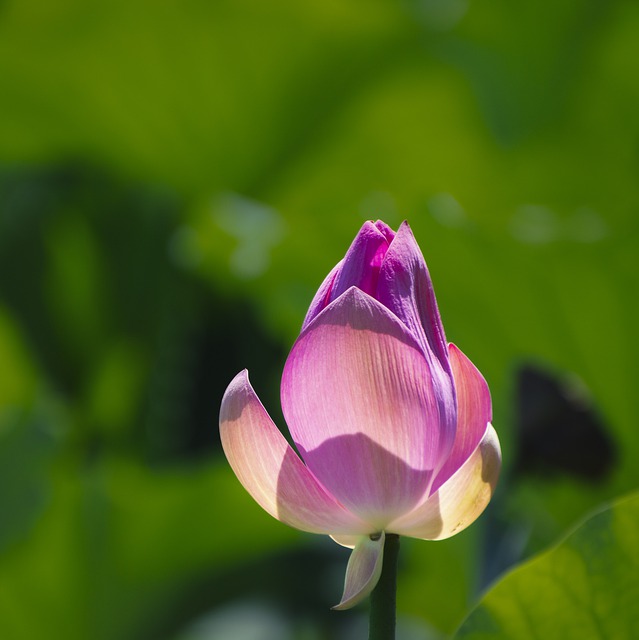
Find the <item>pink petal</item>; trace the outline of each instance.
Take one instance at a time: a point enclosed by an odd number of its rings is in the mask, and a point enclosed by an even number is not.
[[[447,424],[446,428],[454,430],[456,422],[456,410],[455,389],[451,372],[445,336],[430,276],[423,256],[408,224],[404,222],[400,227],[387,252],[381,265],[375,298],[395,314],[406,326],[420,345],[429,364],[432,377],[434,391],[442,421]]]
[[[247,371],[243,370],[235,377],[227,389],[223,398],[220,413],[220,435],[224,451],[230,464],[241,483],[257,502],[270,514],[279,520],[296,528],[315,533],[338,533],[359,535],[371,532],[371,527],[363,522],[337,502],[317,481],[288,444],[271,419],[250,384]]]
[[[351,511],[380,530],[391,520],[414,507],[428,491],[433,477],[445,460],[454,439],[454,427],[441,421],[433,391],[431,371],[421,349],[403,324],[380,303],[353,287],[320,313],[300,336],[286,362],[282,382],[282,407],[292,435],[305,462],[324,486]]]
[[[389,245],[395,236],[395,232],[383,222],[378,220],[374,223],[367,221],[362,227],[353,241],[346,255],[331,271],[320,286],[312,301],[302,326],[303,331],[313,318],[334,300],[352,286],[356,286],[367,293],[373,295],[377,284],[379,269],[387,249]]]
[[[492,421],[492,409],[490,393],[487,383],[473,363],[451,342],[448,347],[457,396],[457,427],[455,439],[452,451],[445,465],[439,472],[433,484],[431,491],[436,491],[466,460],[475,449],[485,432],[487,423]]]
[[[362,227],[353,241],[346,254],[331,293],[331,301],[336,299],[352,286],[355,286],[369,295],[374,295],[376,290],[380,267],[389,245],[386,235],[373,223],[368,220]]]
[[[430,275],[421,251],[407,222],[403,222],[384,257],[380,271],[378,288],[375,297],[398,316],[414,334],[426,352],[431,351],[439,361],[443,369],[448,372],[448,353],[444,330],[441,320]]]
[[[365,536],[359,539],[351,554],[347,567],[344,590],[340,603],[332,608],[336,610],[344,610],[352,607],[359,603],[371,593],[379,580],[382,571],[385,536],[383,532],[375,540],[369,536]]]
[[[383,234],[386,238],[389,244],[391,243],[394,238],[395,238],[396,234],[391,227],[381,220],[377,220],[374,224],[378,231]]]
[[[331,292],[333,289],[335,281],[343,264],[343,259],[333,268],[320,286],[311,303],[308,311],[302,325],[302,331],[313,320],[315,316],[325,308],[331,302]]]
[[[465,463],[424,503],[413,511],[390,524],[387,531],[411,537],[430,540],[438,540],[447,538],[461,531],[474,522],[483,511],[489,502],[495,489],[501,466],[501,452],[498,437],[492,425],[488,424],[482,439]]]

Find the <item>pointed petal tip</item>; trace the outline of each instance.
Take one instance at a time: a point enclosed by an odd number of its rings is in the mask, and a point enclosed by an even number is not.
[[[383,531],[378,537],[362,536],[351,553],[347,568],[343,595],[339,604],[332,607],[332,610],[344,610],[354,607],[369,595],[378,583],[382,570],[385,535]]]
[[[391,243],[397,233],[387,224],[383,220],[379,219],[374,222],[375,227],[386,237],[387,242]]]
[[[242,390],[242,387],[250,386],[248,371],[246,368],[236,374],[227,387],[224,393],[222,401],[222,407],[224,407],[224,403],[236,393]]]

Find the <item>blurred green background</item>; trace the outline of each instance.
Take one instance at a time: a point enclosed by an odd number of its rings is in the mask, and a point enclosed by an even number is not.
[[[365,637],[367,611],[329,612],[339,598],[348,553],[329,540],[292,530],[267,516],[240,487],[220,451],[216,416],[226,384],[245,366],[270,413],[283,426],[278,398],[281,369],[317,285],[341,257],[364,220],[381,218],[394,227],[408,218],[429,265],[447,333],[473,360],[490,383],[505,463],[500,488],[489,510],[475,525],[448,542],[403,541],[398,594],[401,639],[445,638],[453,633],[487,584],[510,566],[553,544],[593,508],[638,487],[639,343],[639,4],[628,0],[570,0],[479,3],[468,0],[111,0],[3,0],[0,4],[0,637],[10,640],[50,638],[111,640],[308,639]]]

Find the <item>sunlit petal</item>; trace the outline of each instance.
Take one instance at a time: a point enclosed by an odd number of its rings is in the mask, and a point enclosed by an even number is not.
[[[272,421],[249,383],[247,371],[242,371],[232,381],[223,398],[220,414],[220,433],[224,451],[230,464],[241,483],[259,504],[269,513],[281,521],[299,529],[316,533],[332,533],[359,534],[370,533],[371,528],[337,502],[318,482],[288,444]]]
[[[479,444],[466,461],[426,502],[412,512],[391,523],[387,530],[401,535],[430,540],[446,539],[464,529],[477,519],[489,502],[494,491],[501,467],[501,452],[498,437],[492,425],[488,424],[484,435]]]

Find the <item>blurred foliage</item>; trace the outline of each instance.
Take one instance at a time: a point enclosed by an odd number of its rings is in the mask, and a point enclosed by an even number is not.
[[[272,416],[283,426],[277,395],[281,367],[315,289],[366,218],[381,218],[395,227],[407,217],[428,260],[448,336],[476,362],[490,384],[506,464],[498,494],[486,515],[470,530],[440,543],[403,542],[399,587],[400,629],[406,638],[452,634],[481,588],[514,563],[553,543],[595,506],[639,486],[637,428],[639,244],[639,6],[629,0],[471,3],[466,0],[161,1],[6,0],[0,6],[0,629],[1,638],[171,638],[250,637],[250,611],[279,638],[350,637],[361,623],[361,611],[333,614],[326,610],[338,597],[346,556],[329,542],[295,532],[269,518],[244,494],[220,454],[216,431],[218,403],[229,380],[245,366]],[[580,430],[594,423],[605,435],[612,461],[589,476],[562,462],[572,443],[592,458]],[[541,427],[525,420],[520,380],[531,366],[558,383],[540,400]]]

